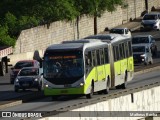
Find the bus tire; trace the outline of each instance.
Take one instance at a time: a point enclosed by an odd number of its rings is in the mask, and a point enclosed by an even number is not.
[[[51,96],[52,101],[53,101],[57,100],[59,96],[55,95],[52,95],[54,96]]]
[[[128,75],[126,71],[125,76],[124,82],[121,86],[122,89],[126,89],[127,87],[127,83]]]
[[[0,65],[0,75],[3,76],[5,75],[6,71],[6,67],[5,62],[2,61]]]
[[[16,92],[20,91],[19,90],[19,89],[15,87],[14,90]]]
[[[94,91],[94,84],[92,83],[90,91],[90,93],[86,95],[86,97],[87,99],[91,99],[93,95]]]
[[[104,95],[105,94],[108,94],[109,92],[110,80],[109,76],[108,78],[107,76],[106,88],[107,89],[103,90]]]

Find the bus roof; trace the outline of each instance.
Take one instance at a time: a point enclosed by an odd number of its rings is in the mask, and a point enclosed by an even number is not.
[[[78,49],[82,49],[83,48],[84,49],[90,47],[95,47],[99,45],[106,45],[108,44],[101,41],[102,40],[92,39],[81,39],[77,40],[65,41],[60,44],[55,44],[50,46],[45,50],[58,50],[65,49],[63,50]]]
[[[94,35],[86,37],[85,39],[99,39],[103,41],[103,42],[107,42],[110,43],[111,42],[112,43],[120,41],[126,39],[128,39],[128,37],[125,37],[119,34],[97,34],[99,35]]]

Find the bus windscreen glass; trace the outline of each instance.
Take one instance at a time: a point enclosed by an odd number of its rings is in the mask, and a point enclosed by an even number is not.
[[[52,79],[52,77],[54,81],[56,81],[68,78],[70,79],[74,79],[82,77],[84,72],[83,65],[83,56],[82,51],[78,50],[73,50],[75,51],[49,51],[45,53],[44,58],[43,66],[44,70],[44,78],[47,79]]]

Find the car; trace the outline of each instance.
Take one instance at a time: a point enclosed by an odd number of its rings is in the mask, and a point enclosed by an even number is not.
[[[14,67],[11,67],[10,79],[10,83],[13,84],[15,79],[16,78],[18,73],[20,70],[21,69],[24,67],[39,67],[40,65],[38,61],[36,60],[21,60],[17,62]]]
[[[148,44],[134,44],[136,45],[132,45],[133,55],[134,62],[135,66],[137,64],[145,64],[143,65],[153,64],[153,62],[151,50]]]
[[[110,31],[110,33],[120,34],[127,37],[131,37],[131,33],[129,29],[127,28],[112,28]]]
[[[157,47],[154,37],[151,35],[135,35],[137,36],[133,36],[132,39],[132,44],[140,44],[144,43],[148,44],[151,50],[153,56],[156,56],[157,54]]]
[[[142,25],[141,30],[145,30],[145,29],[149,30],[153,29],[156,30],[160,30],[160,13],[158,12],[150,12],[152,13],[147,13],[143,16],[141,24]]]
[[[38,91],[41,91],[43,88],[43,75],[42,73],[43,69],[39,67],[25,67],[21,69],[18,74],[15,81],[14,82],[14,91],[17,92],[21,89],[23,90],[23,91],[27,89],[34,88],[38,89]]]

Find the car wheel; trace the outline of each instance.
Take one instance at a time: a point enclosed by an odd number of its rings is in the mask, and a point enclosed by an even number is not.
[[[15,87],[14,90],[16,92],[20,91],[19,90],[19,89]]]
[[[14,80],[10,80],[10,83],[13,84],[14,84]]]
[[[42,91],[42,86],[40,84],[38,87],[38,91]]]
[[[23,92],[24,91],[27,89],[23,88]]]
[[[143,64],[147,66],[149,64],[146,62]]]

